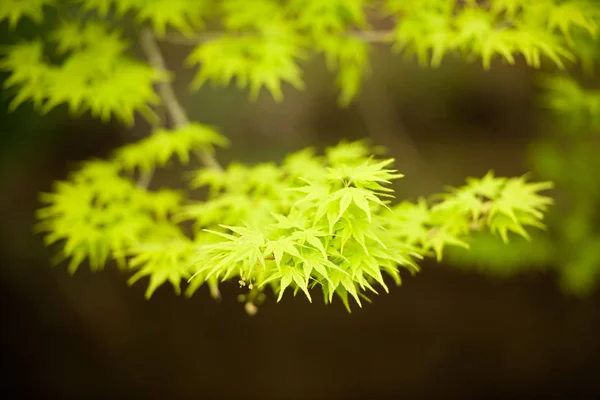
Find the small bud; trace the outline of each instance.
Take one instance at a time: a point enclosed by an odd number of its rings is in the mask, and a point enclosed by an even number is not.
[[[257,313],[258,309],[254,304],[249,302],[245,304],[245,309],[248,315],[253,316]]]

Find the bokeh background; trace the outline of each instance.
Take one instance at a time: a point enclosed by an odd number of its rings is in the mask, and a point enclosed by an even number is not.
[[[41,117],[28,104],[8,113],[9,94],[3,91],[0,101],[0,277],[2,398],[279,399],[443,398],[448,399],[509,398],[600,398],[600,295],[594,294],[581,298],[563,294],[552,271],[536,267],[502,279],[448,264],[425,262],[417,277],[405,276],[403,285],[348,314],[340,302],[327,306],[287,295],[278,305],[272,297],[250,318],[235,298],[240,290],[234,282],[222,286],[223,300],[216,303],[204,288],[191,299],[176,296],[168,285],[161,288],[146,302],[143,282],[128,288],[126,274],[111,266],[97,274],[82,268],[71,277],[64,266],[51,267],[52,252],[33,231],[39,192],[49,191],[54,180],[63,179],[77,161],[108,155],[115,147],[148,134],[148,127],[141,119],[132,130],[84,117],[73,120],[61,108]],[[306,91],[287,90],[284,102],[277,105],[265,92],[254,104],[239,90],[206,88],[194,94],[186,89],[194,71],[182,67],[187,48],[165,44],[164,55],[177,75],[176,89],[192,120],[216,125],[232,142],[231,149],[218,155],[223,162],[235,160],[250,163],[282,159],[289,152],[312,146],[321,149],[345,139],[371,138],[374,144],[386,146],[404,177],[396,186],[398,199],[413,199],[443,190],[444,185],[460,185],[466,176],[481,176],[493,168],[497,175],[516,176],[528,172],[527,154],[530,144],[551,124],[538,106],[534,71],[521,64],[516,66],[494,65],[490,71],[449,57],[440,69],[422,68],[377,46],[373,51],[372,76],[365,82],[359,99],[345,110],[337,107],[333,78],[319,58],[305,65]],[[161,174],[153,184],[180,187],[183,183],[178,169]],[[4,34],[3,44],[15,37]]]

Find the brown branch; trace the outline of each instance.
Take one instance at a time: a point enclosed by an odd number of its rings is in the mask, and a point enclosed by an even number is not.
[[[376,31],[355,31],[348,34],[347,36],[353,38],[366,42],[371,43],[392,43],[394,40],[394,30],[378,30]]]
[[[175,127],[182,127],[189,124],[189,119],[184,109],[181,105],[170,82],[163,82],[158,85],[158,92],[161,99],[174,124]],[[151,65],[157,70],[165,73],[168,71],[163,57],[154,34],[150,28],[143,28],[140,37],[142,48]],[[201,151],[199,154],[201,161],[206,167],[219,170],[223,169],[213,155],[206,151]]]
[[[249,34],[232,33],[223,31],[215,31],[213,32],[203,32],[189,37],[178,34],[169,34],[164,37],[164,41],[174,44],[194,45],[209,42],[226,36],[233,37],[260,37],[257,33]],[[343,34],[343,36],[359,40],[370,43],[390,43],[394,41],[393,30],[379,30],[377,31],[353,31]]]
[[[218,39],[224,37],[226,33],[224,31],[216,31],[214,32],[206,32],[198,33],[192,36],[185,36],[181,34],[168,34],[164,36],[161,40],[170,43],[174,44],[193,45],[207,42]],[[231,36],[236,35],[235,33],[227,33],[227,35]],[[238,37],[242,35],[237,34]]]

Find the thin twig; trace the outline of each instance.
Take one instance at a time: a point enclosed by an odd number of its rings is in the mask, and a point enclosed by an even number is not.
[[[143,171],[141,172],[139,177],[137,183],[138,186],[144,189],[148,188],[153,176],[153,170],[149,170],[151,171]]]
[[[393,30],[380,30],[376,31],[355,31],[348,34],[347,36],[366,42],[371,43],[392,43],[394,40],[394,34]]]
[[[173,87],[170,82],[163,82],[158,85],[158,92],[165,107],[166,108],[175,127],[183,127],[189,124],[189,120],[187,115],[176,96]],[[140,36],[142,49],[143,49],[151,65],[157,70],[161,72],[167,72],[166,65],[154,34],[150,28],[143,28]],[[199,153],[201,161],[206,167],[221,170],[223,169],[216,159],[209,152],[203,151]]]
[[[217,31],[213,32],[206,32],[198,33],[192,36],[185,36],[181,34],[168,34],[159,39],[169,43],[175,44],[192,45],[203,43],[222,38],[226,35],[225,31]],[[241,36],[243,35],[228,32],[227,36]]]

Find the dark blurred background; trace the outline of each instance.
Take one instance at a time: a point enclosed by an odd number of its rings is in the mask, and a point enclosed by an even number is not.
[[[327,306],[287,295],[278,305],[271,296],[254,317],[249,317],[236,299],[239,289],[234,281],[222,286],[223,302],[214,302],[205,288],[189,300],[175,295],[169,286],[161,287],[149,301],[144,300],[144,283],[127,287],[127,275],[111,266],[97,274],[83,267],[72,277],[63,265],[51,267],[52,249],[44,248],[41,236],[32,234],[39,193],[50,190],[53,181],[64,178],[77,161],[105,156],[119,145],[146,135],[149,127],[142,120],[131,130],[85,118],[74,120],[59,109],[41,118],[28,104],[9,114],[9,94],[2,92],[0,118],[0,206],[2,211],[0,259],[2,398],[67,398],[214,399],[247,398],[272,399],[453,398],[600,398],[600,295],[579,299],[562,294],[552,273],[533,270],[509,279],[495,279],[442,264],[422,263],[423,271],[414,277],[405,276],[403,285],[348,314],[340,302]],[[248,103],[247,94],[234,88],[190,93],[186,87],[194,71],[181,69],[187,49],[164,46],[165,56],[177,75],[176,88],[192,119],[218,126],[233,144],[230,150],[219,154],[221,161],[257,162],[282,159],[287,153],[312,145],[320,149],[344,139],[372,138],[373,143],[386,146],[405,177],[396,186],[399,200],[440,192],[446,184],[461,184],[466,176],[482,176],[491,168],[499,175],[515,176],[527,172],[525,150],[534,136],[543,135],[544,117],[537,108],[534,72],[522,64],[512,67],[497,64],[487,73],[479,65],[448,59],[439,70],[426,69],[389,54],[388,49],[374,49],[372,76],[365,82],[360,98],[348,109],[338,109],[333,79],[318,59],[306,65],[307,91],[288,90],[284,102],[277,105],[265,92],[256,103]],[[161,175],[159,184],[175,187],[182,184],[179,170]]]

